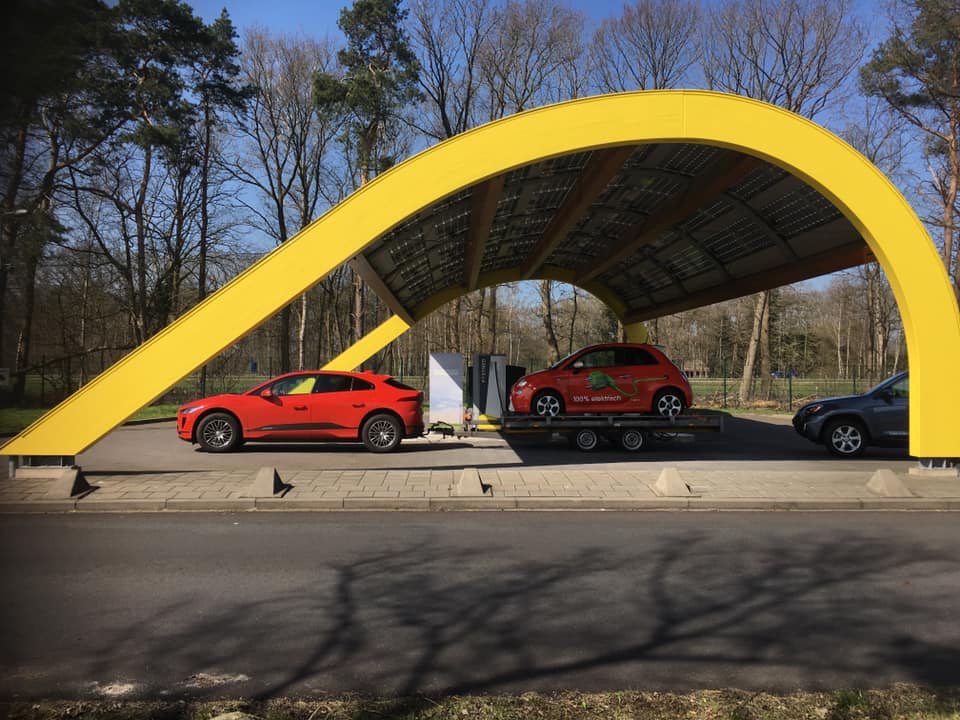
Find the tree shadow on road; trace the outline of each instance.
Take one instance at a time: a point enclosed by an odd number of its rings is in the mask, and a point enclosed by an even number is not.
[[[709,531],[693,527],[685,535],[645,547],[633,547],[629,533],[617,553],[591,546],[588,534],[547,561],[524,559],[499,541],[493,527],[484,543],[468,549],[439,546],[429,539],[363,553],[359,560],[347,561],[318,549],[316,566],[256,600],[230,600],[234,584],[242,583],[242,573],[208,579],[222,584],[223,604],[209,608],[178,601],[152,616],[98,638],[83,671],[90,677],[113,677],[125,667],[151,667],[161,678],[177,672],[247,674],[241,693],[261,698],[348,691],[393,696],[583,689],[593,691],[628,688],[671,690],[718,687],[777,690],[876,687],[903,680],[939,685],[960,684],[960,652],[954,616],[942,599],[942,576],[959,571],[957,558],[917,544],[899,544],[878,532],[867,535],[850,532],[826,541],[817,532],[783,533],[766,545],[742,536],[721,547]],[[184,694],[217,696],[225,687],[208,690],[179,688]]]

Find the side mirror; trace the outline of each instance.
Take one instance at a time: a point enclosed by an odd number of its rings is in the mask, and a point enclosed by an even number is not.
[[[270,398],[274,396],[274,395],[273,391],[269,388],[267,388],[262,391],[261,390],[260,396],[264,398]]]

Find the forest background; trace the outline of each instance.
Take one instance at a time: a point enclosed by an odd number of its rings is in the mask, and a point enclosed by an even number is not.
[[[238,32],[226,10],[207,23],[188,4],[171,0],[14,0],[1,12],[0,47],[6,72],[0,90],[0,368],[1,405],[49,404],[75,390],[377,174],[415,152],[485,122],[545,104],[598,93],[661,88],[707,88],[762,99],[811,118],[846,139],[889,176],[917,211],[937,245],[955,289],[959,286],[956,221],[960,165],[960,9],[953,0],[898,0],[880,5],[833,0],[632,0],[599,19],[556,0],[357,0],[339,11],[338,32],[326,27],[289,36],[251,25]],[[774,397],[783,383],[810,377],[852,392],[908,366],[902,328],[893,295],[878,265],[872,265],[649,322],[652,337],[717,403],[749,405]],[[620,339],[623,329],[603,303],[571,285],[534,281],[478,290],[429,315],[365,366],[421,382],[431,352],[503,352],[510,363],[537,370],[586,343]],[[256,377],[322,366],[390,313],[345,265],[184,381],[164,399],[171,402],[251,385]]]

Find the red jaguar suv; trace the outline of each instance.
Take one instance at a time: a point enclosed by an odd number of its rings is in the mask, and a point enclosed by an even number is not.
[[[424,428],[422,405],[423,393],[389,376],[366,373],[312,371],[289,373],[260,384],[243,393],[217,395],[188,403],[178,409],[177,428],[180,439],[196,443],[207,452],[227,452],[238,448],[246,441],[305,441],[322,440],[361,441],[371,452],[390,452],[398,447],[402,439],[421,435]]]

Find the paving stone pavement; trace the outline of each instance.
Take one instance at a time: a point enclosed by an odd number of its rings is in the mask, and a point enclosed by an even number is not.
[[[121,475],[91,473],[86,479],[92,488],[73,497],[55,497],[50,479],[22,477],[0,480],[0,512],[46,512],[200,510],[208,511],[267,510],[524,510],[547,509],[674,510],[869,509],[960,510],[960,480],[954,476],[918,475],[905,472],[891,473],[908,491],[904,497],[885,497],[867,488],[873,474],[865,471],[793,471],[762,468],[748,470],[696,464],[672,466],[681,482],[670,487],[659,482],[669,467],[657,462],[644,469],[601,469],[585,467],[422,469],[312,470],[275,468],[284,487],[277,494],[256,497],[251,487],[260,468],[182,472],[145,472]],[[663,495],[663,487],[674,489],[674,495]]]

